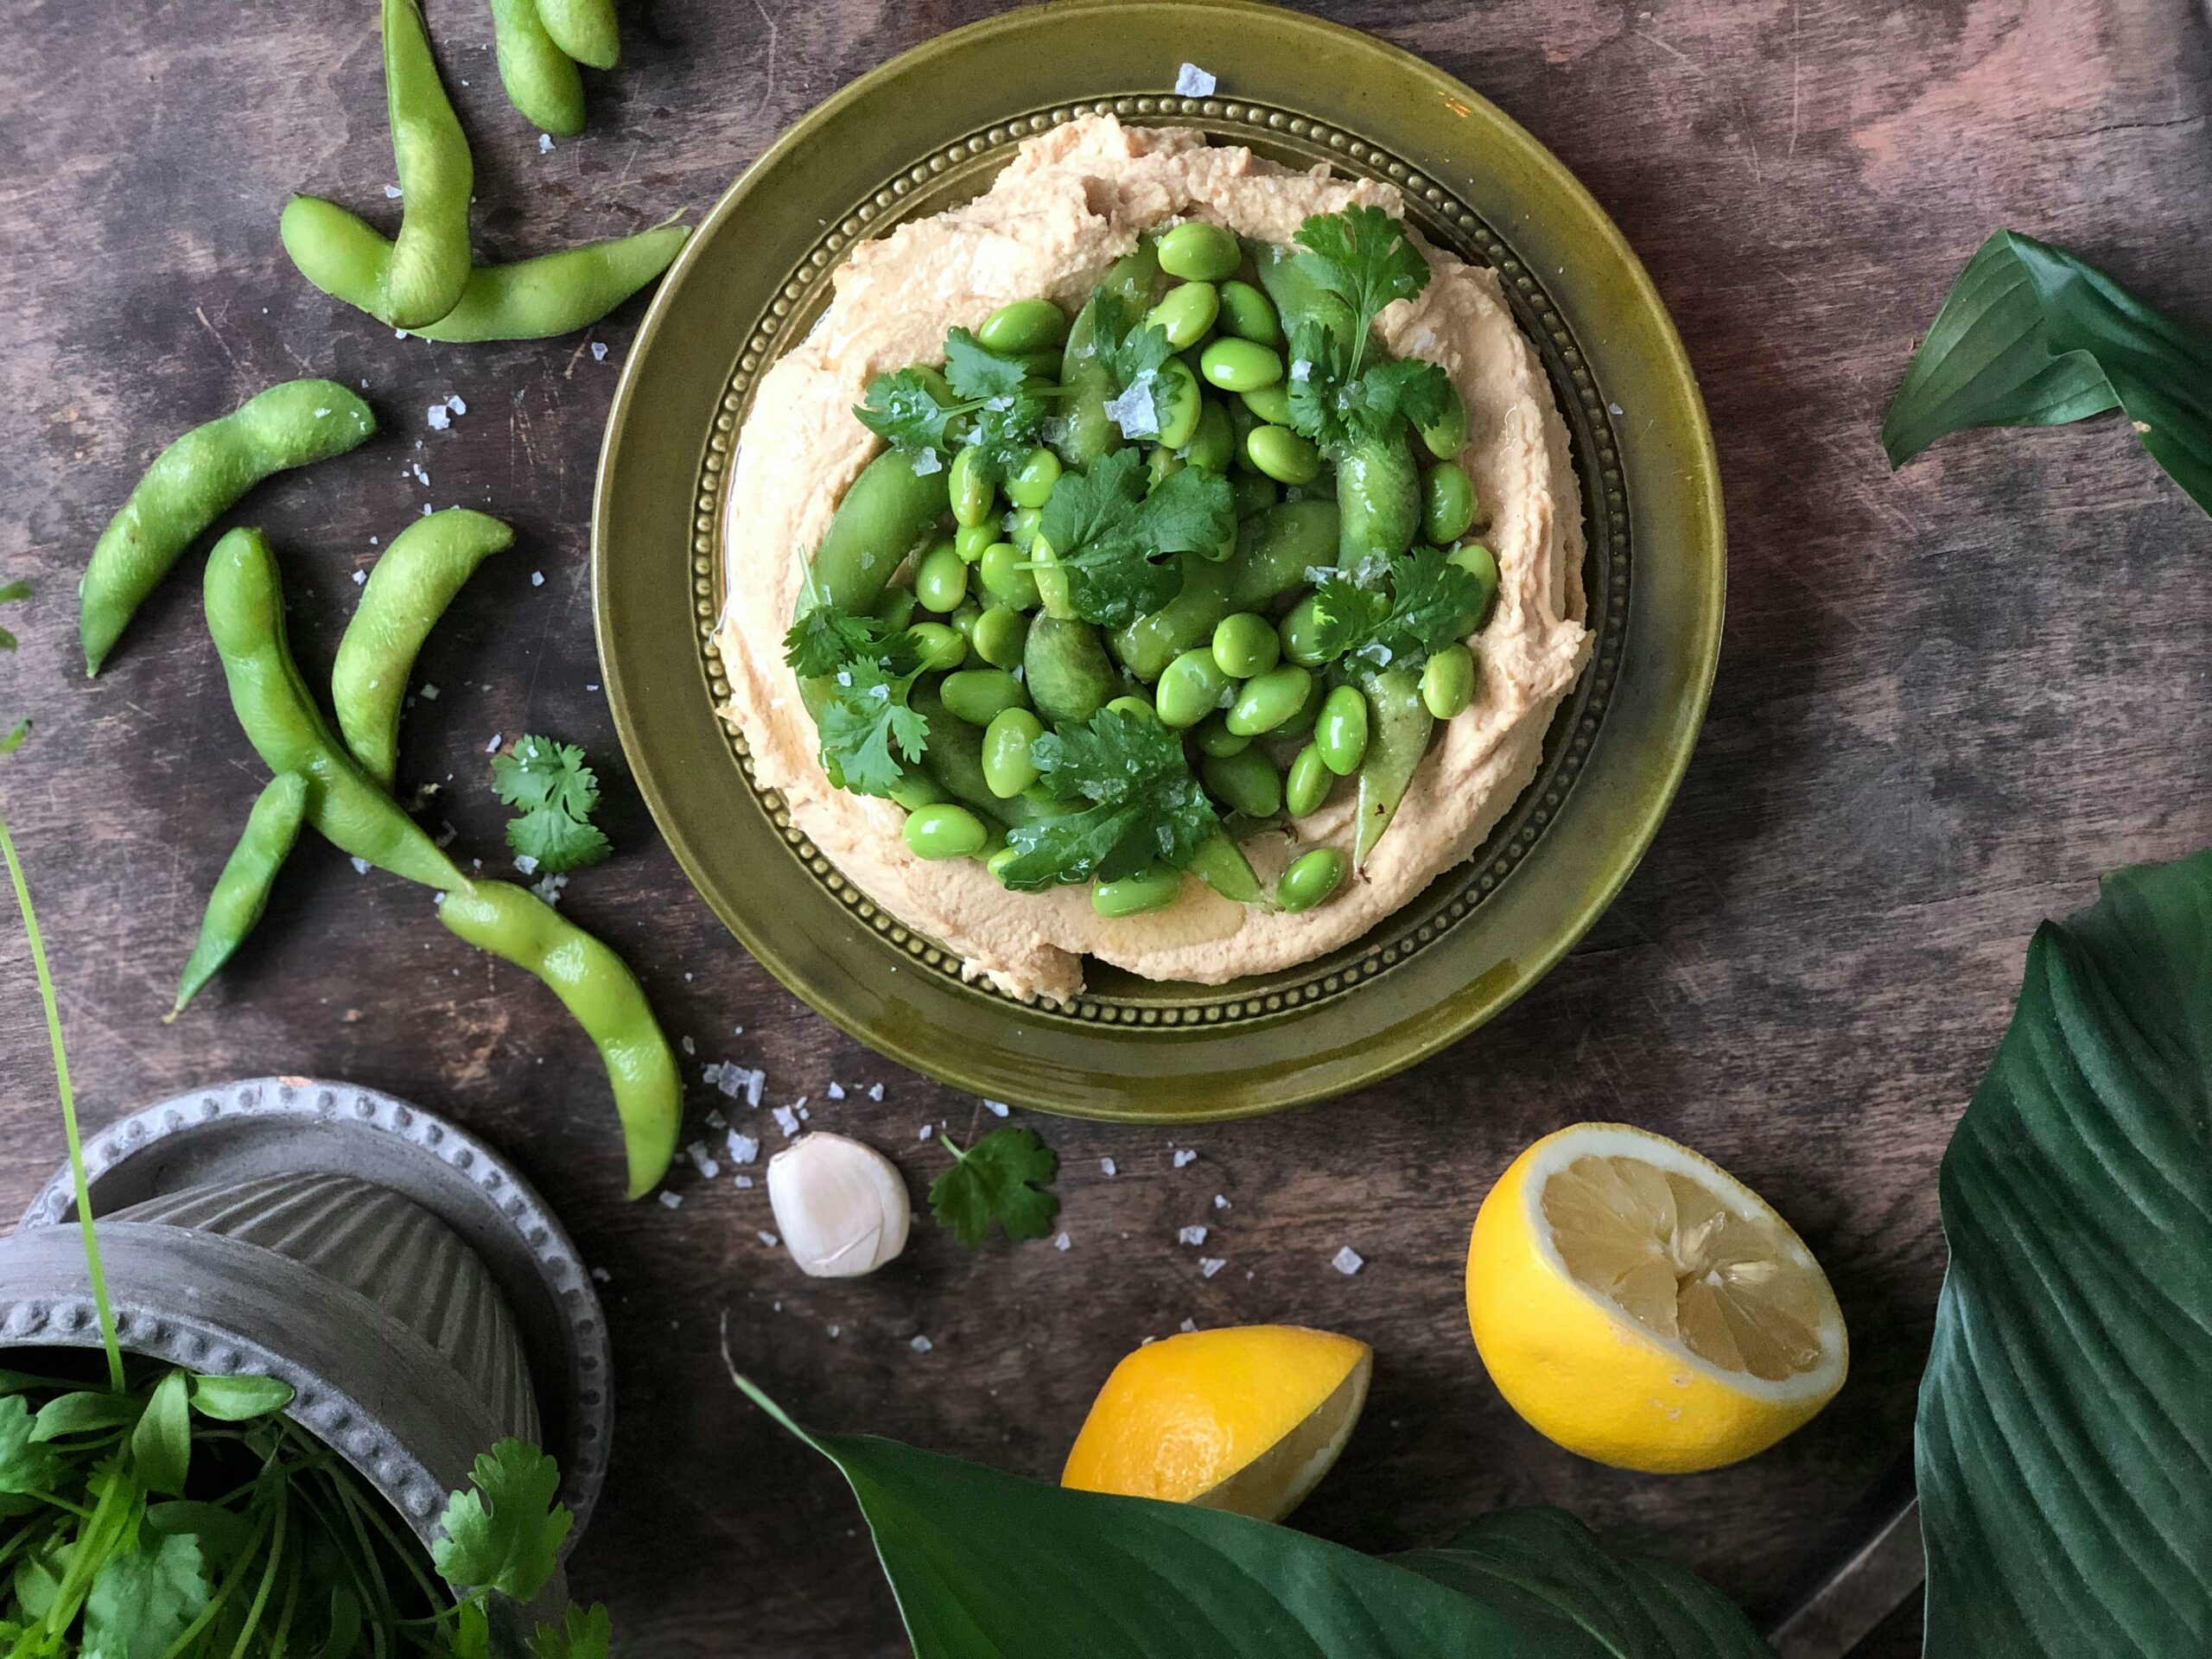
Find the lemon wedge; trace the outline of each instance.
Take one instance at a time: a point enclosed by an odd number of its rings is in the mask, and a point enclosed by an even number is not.
[[[1622,1124],[1584,1123],[1559,1131],[1524,1150],[1490,1191],[1474,1223],[1466,1267],[1466,1302],[1475,1344],[1499,1391],[1532,1427],[1564,1447],[1603,1463],[1648,1472],[1681,1472],[1714,1468],[1762,1451],[1811,1419],[1844,1383],[1848,1342],[1840,1309],[1821,1268],[1791,1228],[1757,1194],[1704,1158],[1669,1139]]]
[[[1071,1451],[1062,1477],[1063,1486],[1205,1505],[1269,1521],[1280,1520],[1306,1497],[1341,1453],[1364,1404],[1373,1360],[1369,1345],[1343,1336],[1293,1326],[1260,1325],[1183,1333],[1143,1346],[1122,1359],[1102,1389]]]

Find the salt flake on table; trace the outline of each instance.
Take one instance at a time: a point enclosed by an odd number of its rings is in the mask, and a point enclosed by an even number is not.
[[[451,426],[452,413],[443,403],[429,405],[426,416],[428,425],[434,430],[446,430]]]
[[[996,1116],[1003,1118],[1007,1117],[1010,1109],[1006,1103],[985,1099],[982,1103],[984,1108]]]
[[[383,188],[387,200],[403,200],[403,190],[394,184],[386,184]]]
[[[464,399],[457,394],[448,394],[445,400],[446,406],[454,416],[465,416],[467,411],[467,406]]]
[[[1057,1250],[1064,1252],[1071,1249],[1071,1241],[1069,1234],[1064,1231],[1057,1236],[1054,1240],[1054,1247]]]
[[[776,1233],[764,1230],[758,1232],[757,1236],[765,1246],[772,1249],[777,1247],[780,1242]]]
[[[748,1166],[757,1160],[760,1144],[757,1139],[732,1129],[726,1137],[725,1149],[732,1162]]]
[[[538,149],[541,154],[549,154],[554,147],[554,141],[549,133],[541,132],[538,141]]]
[[[658,1194],[658,1200],[664,1207],[671,1211],[680,1208],[683,1201],[681,1195],[672,1192],[664,1190]]]
[[[1179,1229],[1177,1236],[1179,1243],[1188,1246],[1203,1246],[1210,1230],[1203,1224],[1190,1224]]]
[[[531,575],[531,583],[533,588],[537,588],[544,585],[545,579],[542,571],[534,570]]]
[[[595,361],[604,361],[608,353],[609,346],[603,341],[593,341],[590,347],[592,356]]]
[[[503,734],[494,734],[487,742],[485,747],[485,753],[495,753],[500,747]]]
[[[846,1098],[846,1091],[841,1084],[833,1081],[829,1084],[825,1091],[826,1097],[833,1101],[841,1101]]]
[[[690,1036],[685,1035],[680,1039],[680,1047],[687,1057],[696,1056],[696,1043]],[[710,1113],[709,1118],[710,1125],[714,1123],[715,1114]]]
[[[420,690],[419,695],[424,701],[436,701],[440,694],[440,690],[434,684],[426,683]]]
[[[601,1267],[594,1267],[590,1269],[590,1275],[595,1281],[602,1284],[610,1283],[613,1276],[609,1271]]]
[[[367,860],[356,856],[350,859],[358,874],[365,875],[372,867]]]
[[[366,572],[357,569],[352,575],[352,579],[355,585],[365,585],[366,579]]]
[[[1173,89],[1178,95],[1185,97],[1207,97],[1214,93],[1218,84],[1217,76],[1186,60],[1179,66]]]
[[[795,1138],[798,1133],[798,1122],[793,1109],[785,1106],[779,1106],[772,1109],[772,1115],[779,1129],[787,1139]]]
[[[917,1140],[925,1141],[931,1138],[933,1133],[933,1126],[925,1122],[920,1126]]]
[[[516,855],[514,861],[517,870],[523,874],[527,875],[535,874],[538,868],[538,860],[533,855],[524,854]]]
[[[1195,1150],[1188,1149],[1177,1149],[1173,1155],[1173,1166],[1180,1170],[1197,1159],[1198,1155]]]
[[[1114,1177],[1117,1173],[1117,1166],[1114,1159],[1110,1157],[1102,1157],[1100,1160],[1102,1173],[1108,1177]]]
[[[1178,1329],[1184,1333],[1194,1333],[1198,1328],[1194,1319],[1185,1318],[1181,1323]]]
[[[874,1102],[880,1102],[884,1096],[884,1085],[879,1082],[869,1087],[867,1092],[868,1098]]]
[[[1217,1274],[1226,1264],[1225,1259],[1201,1257],[1198,1266],[1203,1277],[1209,1280]]]
[[[1331,1265],[1347,1276],[1357,1274],[1364,1265],[1364,1259],[1348,1245],[1341,1248],[1331,1260]]]
[[[926,1335],[917,1334],[911,1340],[908,1345],[916,1354],[926,1354],[932,1351],[934,1344]]]
[[[740,1173],[734,1177],[734,1185],[741,1189],[751,1189],[754,1185],[753,1179],[749,1175]]]

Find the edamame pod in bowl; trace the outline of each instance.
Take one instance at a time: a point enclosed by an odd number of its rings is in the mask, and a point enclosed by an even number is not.
[[[137,609],[189,545],[255,484],[273,474],[346,453],[375,432],[377,422],[367,404],[354,391],[327,379],[300,379],[271,386],[229,415],[185,433],[159,455],[102,533],[80,585],[80,634],[88,674],[95,675]]]
[[[483,558],[512,544],[514,532],[505,523],[478,512],[455,508],[416,519],[395,537],[370,573],[337,652],[332,669],[332,699],[340,728],[354,758],[376,782],[389,789],[395,773],[401,710],[412,665],[429,631]]]

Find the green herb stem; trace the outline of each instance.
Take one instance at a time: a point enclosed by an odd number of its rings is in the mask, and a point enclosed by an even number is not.
[[[53,980],[23,870],[4,817],[0,816],[0,851],[4,856],[29,941],[48,1027],[72,1171],[78,1213],[112,1391],[125,1392],[124,1365],[89,1201],[88,1180]]]

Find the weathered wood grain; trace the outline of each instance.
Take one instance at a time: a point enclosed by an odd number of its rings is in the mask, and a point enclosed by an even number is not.
[[[292,571],[295,630],[310,674],[325,669],[359,569],[425,503],[486,505],[519,527],[432,639],[422,671],[443,693],[408,716],[404,780],[435,784],[462,850],[502,864],[485,746],[530,728],[586,744],[603,767],[619,859],[575,880],[566,907],[637,962],[672,1032],[770,1072],[772,1101],[812,1095],[816,1120],[893,1148],[918,1186],[940,1165],[918,1126],[969,1123],[977,1107],[871,1056],[804,1010],[730,941],[682,879],[624,780],[593,652],[584,531],[600,428],[637,308],[581,341],[479,349],[405,343],[306,289],[280,256],[275,214],[295,188],[379,207],[391,174],[370,6],[17,0],[0,52],[1,573],[35,582],[0,700],[39,728],[0,775],[54,946],[80,1089],[93,1121],[192,1083],[270,1069],[354,1077],[454,1114],[513,1151],[609,1274],[621,1404],[615,1476],[575,1573],[642,1654],[862,1655],[895,1649],[899,1625],[841,1484],[735,1398],[720,1344],[802,1414],[1051,1476],[1096,1386],[1122,1351],[1181,1321],[1300,1320],[1357,1333],[1379,1351],[1367,1422],[1301,1522],[1368,1548],[1426,1541],[1489,1504],[1541,1500],[1654,1535],[1755,1605],[1804,1566],[1838,1509],[1905,1444],[1942,1262],[1932,1176],[1945,1138],[2004,1023],[2035,919],[2088,900],[2098,872],[2212,842],[2212,528],[2114,427],[1960,438],[1891,479],[1874,439],[1885,397],[1957,265],[1999,224],[2071,244],[2163,303],[2212,318],[2202,238],[2212,74],[2203,12],[2185,0],[1510,0],[1319,7],[1423,54],[1493,98],[1559,152],[1621,223],[1670,302],[1704,381],[1726,475],[1733,591],[1711,721],[1675,813],[1624,898],[1573,958],[1491,1030],[1389,1085],[1317,1110],[1192,1133],[1181,1170],[1163,1133],[1050,1123],[1072,1248],[959,1252],[933,1229],[874,1281],[810,1284],[760,1243],[766,1194],[678,1178],[682,1211],[624,1205],[605,1089],[583,1041],[542,989],[443,934],[422,895],[303,842],[259,937],[183,1022],[156,1020],[259,769],[232,724],[196,612],[196,557],[151,603],[96,684],[76,668],[73,587],[98,528],[159,445],[273,379],[310,371],[368,382],[388,435],[251,501]],[[1544,1130],[1583,1116],[1624,1117],[1695,1143],[1776,1199],[1829,1266],[1854,1329],[1854,1376],[1835,1408],[1783,1446],[1737,1470],[1665,1482],[1596,1469],[1541,1443],[1489,1389],[1466,1338],[1457,1272],[1475,1204],[1511,1154]],[[482,5],[434,0],[430,21],[478,156],[480,245],[499,257],[700,210],[791,118],[861,70],[988,5],[652,2],[628,9],[623,67],[590,79],[589,133],[543,153],[498,92]],[[0,929],[0,1211],[21,1204],[60,1152],[29,968],[14,927]],[[1206,1281],[1174,1230],[1199,1220],[1229,1268]],[[454,392],[469,412],[441,434],[422,411]],[[1876,1645],[1887,1656],[1917,1646],[1909,1612]],[[1347,1243],[1370,1264],[1348,1280],[1326,1263]]]

